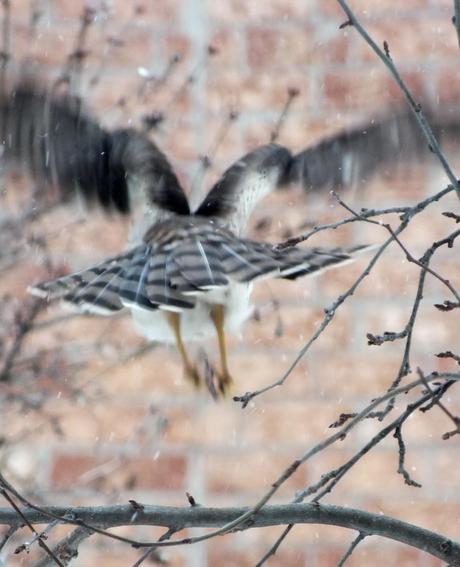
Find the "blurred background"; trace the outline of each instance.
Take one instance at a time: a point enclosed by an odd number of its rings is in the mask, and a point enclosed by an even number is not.
[[[126,219],[40,199],[30,179],[10,175],[2,180],[0,220],[2,224],[0,268],[0,356],[11,367],[1,387],[1,426],[0,471],[37,504],[95,505],[126,503],[128,499],[151,504],[187,505],[186,490],[205,506],[253,505],[290,463],[330,433],[329,425],[341,414],[360,410],[390,386],[401,363],[403,344],[398,342],[368,347],[366,334],[402,330],[408,319],[416,291],[419,270],[393,244],[282,387],[257,398],[244,410],[230,398],[216,403],[205,389],[196,392],[183,377],[179,357],[173,349],[146,343],[126,316],[113,319],[71,315],[59,305],[37,309],[25,290],[53,270],[74,271],[125,249],[129,225]],[[141,0],[131,1],[11,0],[8,72],[12,75],[25,66],[47,86],[72,71],[72,89],[106,128],[131,125],[146,130],[168,155],[193,202],[197,202],[224,169],[252,147],[269,142],[285,106],[289,105],[277,139],[295,152],[350,127],[366,123],[403,102],[391,77],[353,28],[338,29],[346,18],[334,0],[275,0],[251,3],[240,0]],[[372,450],[347,475],[324,501],[387,514],[458,539],[460,532],[459,436],[446,441],[440,437],[453,426],[437,407],[425,414],[416,414],[404,425],[408,470],[422,488],[408,487],[398,473],[397,441],[391,438]],[[230,366],[235,380],[234,395],[265,386],[279,378],[323,319],[323,309],[345,292],[368,263],[365,255],[354,263],[310,279],[262,282],[254,288],[255,312],[240,334],[230,339]],[[387,40],[394,61],[415,94],[441,110],[460,101],[459,46],[452,19],[453,2],[445,0],[352,0],[349,4],[379,44]],[[321,223],[336,221],[348,215],[326,192],[308,194],[295,187],[268,197],[253,215],[251,237],[276,243]],[[444,188],[448,181],[435,161],[388,167],[362,188],[343,195],[355,208],[410,205]],[[459,351],[459,311],[439,312],[432,306],[447,299],[440,282],[429,278],[413,340],[411,365],[427,371],[455,369],[453,361],[434,357],[440,351]],[[283,528],[265,528],[230,535],[199,545],[169,549],[161,554],[173,567],[251,566],[266,553]],[[335,565],[355,535],[342,528],[297,525],[268,565],[323,567]],[[368,419],[346,439],[306,463],[283,487],[273,501],[290,502],[294,494],[346,460],[380,429],[382,424]],[[371,536],[359,546],[347,565],[441,566],[441,562],[410,548]],[[416,258],[455,226],[440,213],[447,209],[458,213],[458,201],[451,195],[415,219],[402,240]],[[83,544],[73,566],[131,566],[140,555],[138,550],[95,536]],[[321,246],[384,242],[388,235],[383,228],[357,223],[315,235],[308,243]],[[441,250],[432,263],[443,276],[460,285],[460,258],[454,250]],[[4,565],[32,565],[36,550],[13,557],[14,543],[2,551]],[[117,533],[151,540],[163,531],[147,528],[117,529]],[[445,401],[455,414],[460,400],[455,388]],[[212,360],[217,359],[216,345],[204,345]],[[454,169],[458,146],[449,148]],[[16,545],[30,536],[20,531]],[[19,350],[9,356],[19,335]],[[400,398],[396,411],[408,403]]]

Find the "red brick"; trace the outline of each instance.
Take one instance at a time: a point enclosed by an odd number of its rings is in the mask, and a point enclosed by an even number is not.
[[[30,38],[29,26],[21,23],[13,26],[12,34],[13,33],[16,57],[21,60],[31,59],[35,64],[61,68],[65,61],[65,57],[72,52],[74,44],[74,37],[77,32],[77,25],[69,24],[63,33],[57,33],[51,28],[41,28],[32,40]]]
[[[268,542],[266,551],[261,547],[257,549],[250,549],[243,551],[239,551],[227,543],[223,542],[221,543],[216,541],[211,543],[208,555],[208,565],[218,565],[224,567],[250,567],[263,557],[270,546]],[[304,567],[305,558],[302,552],[294,553],[285,549],[277,552],[275,556],[270,559],[270,566],[277,567]]]
[[[171,24],[176,20],[178,6],[176,0],[157,0],[154,5],[149,2],[142,0],[137,0],[127,3],[122,0],[117,0],[110,3],[108,10],[109,19],[113,26],[113,22],[139,21],[143,23],[158,23]],[[73,2],[70,0],[63,0],[53,5],[54,13],[57,18],[68,20],[76,20],[81,16],[82,10],[82,4]],[[100,3],[94,0],[90,0],[87,4],[91,7],[96,9],[96,13],[103,17],[105,12],[100,9]]]
[[[176,0],[161,0],[154,3],[143,0],[137,0],[132,3],[127,3],[122,0],[117,0],[111,4],[112,12],[114,19],[130,19],[134,13],[134,17],[144,23],[158,23],[170,25],[175,23],[178,18],[180,3]]]
[[[208,68],[210,73],[219,72],[223,66],[231,66],[235,67],[242,66],[245,61],[245,32],[239,29],[232,29],[225,26],[214,26],[209,44],[217,49],[217,53],[209,58],[209,66]]]
[[[379,544],[372,543],[372,537],[360,543],[352,555],[346,562],[353,567],[358,567],[369,564],[377,564],[384,556],[384,561],[389,565],[402,565],[406,567],[440,567],[440,562],[434,558],[423,552],[409,547],[402,544],[397,544],[388,540],[380,540]],[[336,547],[332,549],[328,549],[320,550],[311,563],[312,567],[327,567],[338,562],[344,556],[349,544],[344,543],[341,548]],[[347,531],[350,544],[354,537],[352,533]]]
[[[460,95],[460,80],[457,74],[453,72],[451,67],[440,65],[433,74],[437,93],[439,93],[439,99],[441,103],[457,103]]]
[[[310,54],[310,58],[309,65],[322,66],[326,67],[330,64],[345,64],[350,54],[350,42],[348,38],[343,36],[338,36],[335,34],[323,36],[325,35],[320,33],[317,35]]]
[[[235,382],[233,389],[233,394],[240,395],[247,391],[252,391],[267,386],[280,378],[287,370],[294,358],[294,353],[290,350],[286,352],[274,350],[270,352],[256,347],[250,347],[242,351],[236,349],[232,351],[230,362],[231,369]],[[311,387],[311,378],[306,363],[302,361],[292,372],[282,388],[275,388],[270,394],[266,394],[266,398],[272,399],[274,397],[284,399],[290,399],[305,395]]]
[[[87,6],[95,11],[96,14],[104,12],[99,10],[100,6],[96,0],[91,0],[84,5],[81,3],[76,3],[69,0],[62,0],[64,1],[54,4],[53,5],[53,12],[54,16],[60,19],[71,21],[78,23],[83,14],[86,7]]]
[[[256,455],[251,452],[228,452],[224,455],[220,454],[218,460],[215,454],[209,453],[205,460],[206,480],[207,489],[212,493],[236,494],[247,493],[260,498],[278,478],[297,456],[295,455],[280,455],[275,452],[258,450]],[[305,485],[305,469],[301,467],[284,483],[277,496],[285,496]]]
[[[353,3],[352,9],[356,16],[363,19],[363,23],[368,19],[376,16],[396,19],[410,16],[414,17],[420,14],[419,10],[427,7],[427,0],[410,0],[403,4],[389,0],[382,0],[374,4],[370,7],[368,3],[364,0],[358,0]],[[323,14],[328,17],[343,18],[344,22],[346,18],[344,11],[338,3],[332,0],[327,0],[322,2],[320,7]]]
[[[444,61],[450,57],[456,57],[458,53],[458,42],[450,19],[445,17],[438,17],[432,16],[428,18],[412,18],[409,23],[395,28],[393,19],[387,18],[374,24],[366,24],[366,30],[377,44],[381,46],[384,40],[387,41],[391,55],[397,65],[407,66],[410,62],[422,61],[424,65],[430,62]],[[363,59],[375,61],[375,55],[365,42],[361,40],[360,49]]]
[[[207,5],[210,15],[214,18],[224,21],[242,22],[246,23],[249,19],[257,21],[271,19],[276,21],[283,20],[287,20],[291,18],[298,18],[302,19],[311,15],[312,8],[307,3],[287,2],[283,0],[275,0],[269,3],[253,3],[249,4],[241,0],[232,0],[230,1],[222,0],[216,1],[209,1]]]
[[[248,51],[247,55],[249,64],[252,68],[259,70],[265,68],[287,67],[291,69],[296,66],[304,66],[309,64],[312,56],[313,46],[311,40],[312,35],[311,30],[303,26],[295,27],[291,27],[282,30],[265,26],[249,28],[247,34],[247,47]],[[286,53],[289,53],[289,60],[286,59]]]
[[[77,407],[63,403],[55,404],[55,414],[63,433],[64,437],[72,438],[74,442],[90,444],[96,442],[105,444],[136,443],[143,446],[143,439],[148,435],[155,439],[161,436],[163,429],[163,421],[165,417],[156,414],[147,407],[127,405],[116,406],[117,393],[111,392],[111,387],[109,383],[105,389],[112,394],[109,404],[92,404],[88,403],[83,407]]]
[[[290,85],[300,89],[302,93],[309,93],[308,82],[306,78],[289,70],[283,73],[283,82],[281,83],[277,80],[274,72],[270,73],[261,72],[248,77],[242,76],[241,70],[237,68],[227,68],[224,72],[209,77],[206,92],[209,110],[214,113],[221,113],[224,109],[232,108],[241,112],[248,112],[272,108],[281,110],[286,99],[286,88]]]
[[[113,36],[103,30],[98,25],[89,26],[85,47],[89,50],[89,54],[85,61],[85,65],[98,65],[102,59],[105,66],[118,67],[124,69],[139,66],[143,66],[149,61],[151,53],[151,34],[149,29],[140,25],[124,25],[120,32]],[[112,39],[120,40],[121,44],[110,48]]]
[[[187,61],[190,57],[191,42],[189,37],[185,34],[173,31],[169,31],[166,36],[164,41],[165,41],[166,54],[170,57],[176,56],[176,55],[180,57],[179,66],[183,60]]]
[[[384,393],[398,373],[402,357],[400,348],[378,347],[365,347],[366,340],[363,335],[361,342],[362,349],[359,354],[352,349],[336,353],[333,357],[314,356],[309,358],[309,376],[308,385],[311,391],[325,398],[344,398],[344,404],[350,404],[350,400],[357,398],[364,401],[366,396],[373,398]],[[346,411],[344,406],[341,407]],[[367,353],[364,349],[368,349]]]
[[[333,433],[329,428],[330,424],[336,420],[342,408],[340,404],[333,406],[329,400],[313,399],[307,397],[302,400],[283,402],[269,405],[260,403],[254,408],[248,411],[252,418],[252,427],[248,431],[246,435],[248,441],[254,443],[266,443],[267,447],[286,446],[299,446],[299,453],[306,447],[314,445],[318,440],[326,437]],[[289,420],[282,419],[284,415],[289,415]],[[317,418],[312,419],[315,414]]]
[[[145,393],[151,394],[154,400],[168,396],[193,395],[196,390],[188,383],[183,374],[183,369],[178,355],[173,347],[158,346],[142,356],[113,368],[107,368],[107,374],[99,379],[104,383],[107,390],[112,392],[115,396],[124,395],[131,396],[142,400],[145,405],[149,402],[145,397]],[[97,369],[93,368],[86,374],[97,378],[98,372],[103,372],[104,366]],[[131,321],[133,335],[136,336],[136,332]]]
[[[14,268],[14,270],[5,271],[1,278],[0,287],[0,296],[7,294],[11,294],[14,289],[16,292],[15,297],[24,301],[31,302],[32,298],[28,295],[27,290],[28,286],[40,280],[46,279],[46,272],[41,268],[28,260],[23,262],[19,262]]]
[[[393,80],[388,75],[383,68],[379,67],[356,70],[345,70],[341,72],[330,73],[326,73],[321,83],[321,87],[323,103],[327,107],[340,110],[352,107],[361,109],[370,109],[375,108],[375,98],[378,97],[380,104],[384,104],[388,105],[388,103],[402,100],[402,94],[394,85]],[[410,84],[414,85],[418,77],[414,74],[414,79],[410,79]]]
[[[109,565],[112,567],[123,567],[134,564],[143,554],[145,550],[138,551],[134,550],[130,551],[126,549],[120,549],[112,552],[107,550],[107,541],[106,539],[99,543],[99,549],[91,549],[83,542],[78,557],[80,567],[93,567],[97,565]],[[165,558],[168,562],[168,566],[173,567],[185,567],[187,559],[184,553],[175,549],[167,549],[161,552],[161,556]]]
[[[186,465],[184,458],[177,456],[159,455],[157,459],[139,458],[129,458],[108,456],[104,458],[84,455],[62,454],[57,453],[52,462],[51,481],[53,488],[61,490],[74,489],[78,487],[97,486],[101,481],[107,488],[130,489],[134,488],[143,490],[152,489],[170,490],[183,488]],[[104,473],[104,465],[107,466],[108,473]],[[101,473],[97,472],[100,466]]]

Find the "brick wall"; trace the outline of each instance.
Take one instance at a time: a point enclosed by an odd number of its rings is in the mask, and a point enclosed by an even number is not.
[[[184,505],[186,490],[204,505],[240,505],[254,503],[290,462],[326,436],[340,413],[358,410],[389,386],[401,360],[402,344],[391,343],[379,348],[367,346],[366,333],[401,329],[408,317],[415,292],[417,271],[394,245],[282,387],[259,398],[244,411],[231,400],[214,403],[205,391],[196,392],[183,380],[177,353],[159,345],[131,358],[144,344],[127,317],[113,320],[82,317],[39,328],[26,339],[22,356],[40,360],[39,374],[18,370],[18,382],[10,388],[29,402],[5,401],[0,420],[6,443],[0,459],[1,470],[38,503],[111,504],[134,499],[145,503]],[[96,17],[89,30],[79,90],[105,126],[135,124],[152,111],[164,111],[165,119],[154,132],[155,141],[167,152],[194,200],[223,169],[247,149],[268,141],[291,86],[300,89],[278,140],[296,151],[346,126],[362,122],[399,98],[390,76],[351,27],[337,30],[344,18],[334,0],[272,0],[268,2],[184,0],[114,0],[94,5]],[[384,513],[459,538],[459,441],[439,439],[452,425],[437,408],[425,415],[415,415],[404,427],[408,447],[407,466],[422,488],[407,487],[397,472],[396,440],[388,439],[361,461],[326,501]],[[348,288],[367,263],[362,257],[356,263],[310,280],[264,283],[257,287],[253,299],[262,318],[253,318],[230,343],[236,395],[266,385],[282,374],[322,319],[323,308]],[[451,22],[452,2],[435,0],[349,2],[378,41],[388,40],[393,58],[414,91],[442,104],[459,98],[457,37]],[[127,222],[86,213],[76,206],[54,209],[28,226],[22,242],[25,251],[0,279],[0,293],[24,302],[26,285],[44,276],[42,257],[26,237],[45,235],[54,263],[77,269],[125,247]],[[74,47],[84,3],[71,0],[12,1],[12,67],[27,58],[41,76],[55,78]],[[328,222],[345,214],[326,194],[308,198],[296,190],[269,198],[254,217],[253,235],[276,240],[300,232],[304,222]],[[167,550],[171,566],[253,566],[280,533],[279,527],[216,538],[205,545]],[[445,298],[440,284],[430,280],[414,341],[412,365],[431,369],[455,368],[432,354],[441,350],[458,351],[458,312],[440,313],[430,307]],[[446,181],[437,165],[418,164],[375,178],[352,202],[368,207],[411,203],[442,188]],[[297,526],[269,565],[296,566],[334,566],[355,535],[334,527]],[[380,424],[368,420],[347,439],[300,468],[274,500],[288,502],[296,492],[348,458],[379,430]],[[371,537],[359,547],[347,565],[435,566],[441,563],[414,550]],[[458,207],[453,197],[414,222],[403,240],[416,257],[447,230],[441,210]],[[132,566],[139,552],[95,537],[83,545],[76,566]],[[313,242],[328,245],[384,241],[384,229],[361,224],[317,236]],[[139,68],[160,76],[175,53],[182,57],[164,85],[136,96],[143,83]],[[212,159],[212,167],[203,174],[198,158],[212,149],[230,110],[240,112]],[[3,198],[3,210],[15,211],[29,198],[16,179]],[[434,266],[459,284],[460,261],[453,254],[441,253]],[[57,305],[39,316],[43,323],[63,314]],[[30,29],[30,6],[40,7],[36,28]],[[162,532],[142,527],[135,535],[151,539]],[[7,565],[28,565],[33,558],[24,554]],[[458,392],[445,401],[458,411]],[[260,220],[272,219],[265,231],[256,229]],[[206,345],[211,357],[216,357],[215,345]],[[218,49],[214,55],[205,55],[210,44]],[[194,82],[185,83],[194,68]]]

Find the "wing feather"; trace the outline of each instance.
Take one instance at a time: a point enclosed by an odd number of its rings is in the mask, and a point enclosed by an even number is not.
[[[203,239],[195,239],[189,242],[185,242],[176,248],[175,252],[172,256],[171,280],[180,292],[198,293],[202,291],[214,289],[228,285],[228,280],[224,272],[218,253],[212,241]]]
[[[155,144],[144,135],[132,129],[121,129],[110,132],[102,128],[82,107],[81,101],[71,96],[48,92],[29,81],[23,81],[0,99],[0,135],[3,146],[3,162],[28,171],[35,178],[46,184],[58,186],[64,198],[71,197],[78,192],[89,202],[96,202],[107,211],[115,210],[124,213],[129,213],[134,196],[131,192],[141,190],[150,207],[180,214],[189,214],[188,201],[168,160]]]
[[[29,288],[29,292],[37,296],[47,298],[50,300],[61,297],[75,290],[81,290],[90,283],[95,282],[100,276],[108,277],[112,274],[118,274],[135,251],[129,251],[127,253],[110,258],[89,268],[52,280],[35,284]]]
[[[292,157],[288,149],[276,144],[269,144],[258,148],[247,154],[227,169],[222,176],[212,188],[197,209],[194,214],[205,217],[215,217],[222,218],[234,232],[239,233],[245,225],[254,207],[260,199],[276,188],[280,181],[284,177]]]
[[[362,185],[378,172],[393,167],[398,163],[426,159],[431,155],[428,145],[412,112],[390,109],[384,117],[367,121],[364,125],[341,131],[315,145],[309,146],[294,156],[285,148],[274,143],[260,147],[246,155],[229,167],[209,192],[194,214],[206,217],[220,217],[236,234],[241,234],[256,203],[271,191],[288,184],[299,184],[307,192],[333,188],[337,189]],[[460,132],[460,122],[452,115],[446,117],[429,109],[424,109],[437,136],[458,140]]]
[[[413,113],[409,110],[405,112],[395,111],[391,116],[369,121],[363,125],[340,132],[306,149],[295,155],[286,170],[282,183],[298,183],[307,191],[315,191],[327,188],[337,189],[362,185],[368,182],[377,172],[393,167],[399,163],[428,158],[430,154],[428,144]],[[428,109],[426,112],[437,135],[441,136],[448,131],[442,126],[443,120]],[[458,134],[459,130],[458,123],[454,129],[451,120],[449,136]]]

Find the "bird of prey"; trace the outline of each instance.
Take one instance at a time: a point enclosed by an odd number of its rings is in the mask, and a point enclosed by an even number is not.
[[[176,344],[187,377],[197,384],[201,378],[187,351],[186,342],[216,335],[220,354],[220,368],[216,372],[219,390],[224,394],[231,382],[225,346],[225,332],[237,329],[250,314],[249,300],[252,282],[269,277],[292,279],[347,262],[361,248],[280,248],[244,238],[247,221],[257,202],[271,191],[290,183],[300,183],[306,190],[348,185],[354,180],[365,180],[381,165],[395,160],[408,153],[419,152],[422,142],[414,134],[416,127],[408,115],[391,118],[343,133],[293,156],[287,148],[273,143],[256,148],[228,168],[193,212],[176,175],[166,157],[150,139],[134,129],[105,130],[82,107],[81,101],[68,95],[50,92],[27,80],[13,88],[0,100],[0,128],[3,164],[22,168],[44,184],[58,187],[64,199],[78,193],[106,210],[127,214],[137,205],[143,209],[142,227],[135,230],[142,236],[127,251],[81,271],[33,286],[31,292],[41,297],[59,298],[85,311],[108,316],[128,308],[139,330],[150,340]]]

